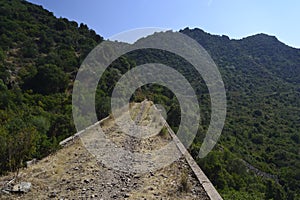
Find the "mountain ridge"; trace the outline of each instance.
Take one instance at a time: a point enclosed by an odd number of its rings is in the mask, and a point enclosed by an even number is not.
[[[252,34],[245,36],[241,36],[243,37],[236,39],[238,38],[231,37],[225,34],[213,34],[205,31],[205,30],[196,27],[194,28],[185,27],[185,28],[179,30],[178,32],[191,31],[198,32],[198,34],[204,34],[208,36],[216,37],[226,39],[226,40],[237,41],[247,40],[253,38],[259,39],[268,38],[269,40],[273,40],[275,42],[279,42],[288,47],[294,49],[300,50],[300,48],[289,45],[278,39],[276,35],[260,32]]]

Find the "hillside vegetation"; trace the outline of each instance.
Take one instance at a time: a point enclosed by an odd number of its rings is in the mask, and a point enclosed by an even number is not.
[[[71,96],[72,81],[83,59],[95,45],[102,41],[102,38],[83,24],[78,25],[76,22],[72,22],[62,18],[57,19],[52,13],[45,10],[41,7],[23,1],[13,0],[12,1],[0,1],[0,106],[0,155],[1,161],[0,172],[4,172],[7,170],[15,170],[21,162],[34,157],[40,158],[48,154],[58,148],[58,142],[62,139],[74,133],[75,129],[72,123]]]
[[[218,144],[205,159],[196,160],[225,199],[300,199],[300,74],[300,50],[287,46],[276,39],[276,37],[263,34],[254,35],[240,40],[231,40],[226,36],[215,36],[198,29],[185,29],[181,32],[195,39],[208,51],[218,66],[226,86],[228,112],[224,129]],[[15,170],[26,160],[43,157],[59,148],[58,142],[76,132],[72,120],[71,94],[73,82],[80,64],[88,53],[104,39],[85,25],[62,18],[56,18],[53,14],[39,6],[20,0],[0,1],[0,151],[0,172],[4,173],[11,170]],[[99,119],[107,116],[110,111],[110,96],[115,84],[122,75],[135,66],[150,62],[158,62],[174,67],[184,75],[195,89],[200,103],[202,121],[196,138],[190,149],[191,154],[196,158],[210,121],[210,101],[207,89],[200,76],[186,61],[176,57],[170,53],[151,49],[135,51],[116,60],[107,70],[99,82],[96,98],[96,108]],[[180,119],[180,110],[177,99],[172,92],[163,87],[155,85],[145,85],[133,95],[132,100],[139,101],[146,97],[156,103],[162,104],[168,112],[168,122],[176,132]]]

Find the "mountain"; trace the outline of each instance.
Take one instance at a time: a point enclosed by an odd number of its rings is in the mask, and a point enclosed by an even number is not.
[[[177,68],[191,83],[197,93],[200,104],[202,121],[196,138],[189,150],[221,194],[226,199],[300,199],[300,155],[299,151],[300,137],[300,50],[285,45],[275,37],[264,34],[259,34],[234,41],[228,37],[209,34],[200,29],[185,28],[180,32],[193,38],[207,50],[218,67],[225,84],[227,99],[227,117],[221,137],[213,151],[204,159],[196,158],[210,120],[210,99],[207,89],[201,77],[196,76],[190,65],[167,52],[150,50],[133,52],[118,59],[108,68],[99,82],[96,98],[96,109],[99,119],[110,114],[110,96],[115,85],[121,75],[136,66],[144,63],[157,61]],[[34,158],[40,159],[60,148],[58,142],[75,133],[72,117],[71,97],[73,82],[79,67],[85,57],[103,38],[85,25],[63,18],[57,18],[50,12],[39,6],[20,0],[0,1],[0,151],[0,172],[5,173],[11,170],[16,170],[27,160]],[[171,91],[166,88],[155,85],[148,85],[137,90],[131,100],[140,101],[146,97],[156,103],[162,104],[168,112],[168,122],[175,132],[180,121],[180,110],[177,99]]]
[[[277,176],[278,180],[274,180],[278,191],[272,194],[274,199],[298,199],[299,197],[299,170],[300,165],[299,146],[300,111],[299,90],[300,50],[288,46],[277,40],[276,37],[264,34],[260,34],[237,40],[231,40],[225,36],[217,36],[211,35],[199,29],[185,29],[180,32],[188,35],[198,41],[210,54],[216,63],[220,70],[225,84],[228,102],[228,109],[226,123],[221,138],[219,150],[215,150],[216,158],[209,158],[212,154],[206,158],[207,162],[215,162],[217,161],[208,159],[217,159],[220,163],[220,169],[215,172],[209,169],[212,166],[208,165],[206,170],[206,162],[199,161],[200,165],[210,178],[215,176],[214,173],[222,173],[226,178],[221,182],[232,186],[230,178],[235,179],[235,173],[230,172],[230,164],[223,160],[227,150],[238,158],[250,163],[260,170]],[[249,181],[245,181],[246,186],[245,190],[251,190],[251,185]],[[238,181],[243,185],[243,178],[239,177]],[[235,190],[240,190],[240,186],[236,186]],[[226,175],[228,172],[230,176]]]
[[[0,1],[0,4],[0,106],[0,118],[1,123],[0,128],[0,152],[1,156],[0,173],[10,170],[15,170],[20,165],[20,161],[31,159],[33,157],[41,158],[59,148],[59,141],[73,134],[75,130],[72,120],[71,101],[71,96],[72,82],[82,61],[89,52],[103,39],[84,24],[78,24],[74,21],[70,21],[64,18],[56,18],[53,14],[39,6],[24,1],[16,0]]]

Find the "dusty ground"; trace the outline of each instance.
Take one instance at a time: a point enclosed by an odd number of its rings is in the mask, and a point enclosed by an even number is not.
[[[54,154],[47,157],[26,169],[22,169],[20,173],[20,180],[33,183],[30,192],[23,194],[0,194],[1,199],[76,199],[179,199],[209,199],[202,187],[195,177],[184,158],[181,158],[169,165],[156,171],[140,174],[118,171],[108,168],[87,151],[79,138],[66,146]],[[161,147],[171,141],[171,137],[167,135],[157,135],[146,139],[140,140],[131,136],[122,133],[111,118],[101,125],[105,133],[115,144],[131,151],[146,152]],[[143,105],[137,104],[132,107],[131,115],[138,124],[146,123],[150,119],[148,115],[150,104]],[[0,182],[4,182],[11,179],[13,175],[8,175],[0,178]]]

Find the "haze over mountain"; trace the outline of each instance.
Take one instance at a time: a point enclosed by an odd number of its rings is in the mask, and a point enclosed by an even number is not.
[[[183,28],[180,32],[193,38],[207,50],[219,68],[225,84],[228,108],[226,122],[221,137],[213,151],[204,160],[196,157],[210,121],[210,101],[207,89],[200,76],[196,74],[188,63],[167,52],[149,50],[133,52],[118,59],[107,70],[99,82],[96,98],[96,108],[99,119],[110,114],[110,95],[120,76],[137,65],[150,62],[158,62],[173,66],[189,80],[197,93],[201,109],[202,122],[195,140],[189,150],[198,163],[221,194],[226,199],[300,199],[300,91],[300,49],[290,47],[281,42],[274,36],[259,34],[233,41],[226,36],[213,35],[197,28],[193,29]],[[53,14],[39,6],[20,0],[0,1],[0,156],[0,170],[2,174],[20,167],[20,163],[33,158],[41,158],[58,149],[60,141],[76,132],[72,119],[71,93],[74,79],[81,63],[86,55],[104,39],[86,25],[63,18],[56,18]],[[166,88],[155,85],[147,85],[133,95],[132,100],[141,101],[146,97],[156,103],[162,104],[168,112],[168,122],[176,132],[179,123],[180,115],[177,98]]]

